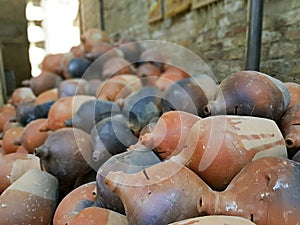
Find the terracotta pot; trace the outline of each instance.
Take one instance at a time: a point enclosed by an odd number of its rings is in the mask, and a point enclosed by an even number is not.
[[[210,190],[208,186],[195,174],[187,168],[171,161],[166,161],[154,165],[135,174],[126,174],[122,172],[110,172],[105,179],[105,183],[109,186],[112,191],[119,195],[124,205],[126,214],[129,224],[157,224],[155,225],[165,224],[197,216],[199,216],[197,209],[197,199],[199,199],[201,195],[209,192]]]
[[[293,156],[292,160],[293,160],[300,163],[300,151],[299,151]]]
[[[45,91],[38,96],[35,100],[34,104],[35,106],[49,102],[54,101],[56,101],[58,98],[58,92],[57,88],[53,88],[55,89],[52,89]]]
[[[71,47],[70,52],[76,57],[84,57],[85,52],[84,47],[82,44],[79,44],[79,45]]]
[[[99,42],[109,42],[110,40],[109,36],[103,31],[97,28],[91,28],[86,31],[80,36],[81,42],[83,45],[86,52],[90,52],[93,47],[98,45]]]
[[[82,104],[74,116],[70,119],[66,121],[65,122],[65,126],[70,127],[70,126],[78,128],[90,133],[94,125],[96,124],[105,118],[121,113],[120,110],[119,106],[115,103],[110,101],[102,100],[91,100]]]
[[[41,164],[45,170],[52,174],[59,180],[61,192],[64,194],[68,192],[73,189],[76,179],[81,176],[89,172],[92,169],[89,165],[92,150],[91,150],[89,142],[90,142],[90,138],[89,134],[79,129],[73,128],[62,128],[50,134],[43,145],[35,149],[34,154],[41,159]]]
[[[140,78],[133,74],[122,74],[118,75],[111,77],[111,79],[120,81],[125,83],[131,90],[131,92],[137,91],[141,89],[143,85],[142,84]]]
[[[60,76],[64,78],[69,78],[66,73],[68,62],[75,56],[71,53],[59,53],[55,54],[49,54],[45,56],[41,64],[42,71],[46,71],[51,72]]]
[[[169,66],[165,72],[161,74],[160,78],[157,80],[156,85],[161,91],[165,91],[169,86],[177,81],[184,79],[189,77],[189,74],[188,74],[182,70],[174,66]]]
[[[164,66],[165,59],[164,56],[156,49],[150,48],[143,51],[140,57],[139,62],[144,64],[145,63],[150,63],[156,66],[162,71]]]
[[[2,140],[7,130],[11,129],[9,128],[18,127],[22,127],[22,125],[18,122],[13,121],[15,120],[9,121],[11,120],[7,120],[3,127],[2,136],[1,138]]]
[[[300,131],[300,125],[299,127],[300,121],[300,115],[299,117],[300,109],[300,102],[292,106],[287,109],[283,115],[279,122],[279,126],[285,139],[285,141],[288,151],[289,158],[291,159],[295,153],[299,150],[300,146],[300,141],[299,137]]]
[[[84,102],[95,99],[95,97],[82,95],[78,95],[74,96],[70,96],[61,98],[56,101],[51,107],[48,114],[48,125],[42,130],[56,130],[65,127],[64,122],[69,119],[73,117],[73,115],[75,115],[79,108]]]
[[[86,95],[86,89],[85,89],[87,81],[83,79],[78,79],[72,78],[74,79],[68,79],[61,82],[58,87],[58,98],[77,95]]]
[[[86,85],[85,86],[85,93],[86,91],[87,95],[89,95],[97,97],[97,91],[98,91],[100,87],[103,82],[104,81],[102,81],[98,79],[90,79],[92,80],[88,80]]]
[[[165,90],[162,100],[162,111],[165,112],[177,110],[180,111],[184,111],[192,114],[201,116],[205,116],[203,109],[207,104],[208,100],[204,92],[198,84],[191,78],[186,78],[173,83]]]
[[[29,151],[22,145],[18,146],[18,147],[16,151],[16,153],[20,153],[29,154]]]
[[[137,143],[137,138],[133,135],[126,122],[122,115],[114,115],[114,116],[106,118],[102,120],[94,126],[91,132],[91,147],[93,151],[92,155],[94,164],[93,163],[93,168],[96,170],[107,160],[112,156],[124,152],[131,145]]]
[[[96,192],[96,186],[95,182],[91,182],[83,185],[75,189],[63,198],[56,209],[53,219],[53,225],[63,225],[70,224],[70,221],[82,210],[93,205],[95,201],[97,193]]]
[[[88,53],[86,53],[85,57],[90,60],[93,61],[97,59],[99,57],[101,57],[106,54],[110,55],[110,57],[117,57],[118,55],[117,51],[114,48],[111,44],[104,42],[99,42],[95,45],[94,45]]]
[[[217,95],[216,100],[210,102],[205,108],[205,113],[208,115],[218,115],[222,114],[254,116],[268,118],[278,121],[288,106],[290,101],[289,93],[287,87],[280,81],[272,77],[262,73],[254,71],[240,71],[224,79],[220,84],[220,88]]]
[[[247,219],[241,217],[233,216],[213,215],[215,216],[205,216],[189,219],[177,222],[168,225],[215,225],[219,224],[230,225],[255,225],[254,223]]]
[[[108,79],[100,85],[98,90],[97,93],[97,97],[99,100],[118,101],[116,100],[121,99],[125,98],[132,93],[132,91],[129,85],[122,81],[113,79]]]
[[[57,101],[48,101],[50,102],[43,103],[35,106],[34,111],[35,119],[44,118],[48,118],[48,114],[52,105]]]
[[[198,207],[199,212],[211,215],[219,214],[222,215],[231,215],[243,217],[249,219],[258,225],[284,225],[297,224],[300,220],[300,192],[299,188],[300,170],[300,164],[296,162],[282,158],[268,157],[256,160],[246,165],[232,181],[225,191],[221,192],[212,192],[201,196]]]
[[[108,173],[112,171],[121,171],[127,174],[135,173],[143,170],[151,166],[160,162],[160,159],[149,149],[142,145],[139,144],[132,146],[127,151],[113,156],[104,163],[98,170],[96,179],[97,183],[97,194],[98,192],[96,203],[95,205],[101,207],[113,210],[120,213],[124,214],[124,207],[122,202],[118,195],[112,192],[106,184],[105,186],[104,180]]]
[[[202,74],[198,75],[198,74],[194,75],[193,75],[191,79],[193,80],[193,82],[200,86],[206,97],[208,101],[216,100],[215,99],[217,94],[218,88],[218,86],[215,79],[208,75]]]
[[[39,147],[40,146],[44,143],[48,136],[48,134],[49,133],[40,131],[41,128],[45,126],[48,122],[47,119],[39,119],[35,120],[26,125],[23,131],[22,137],[21,139],[21,143],[26,149],[29,153],[33,153],[35,148]]]
[[[286,82],[284,83],[286,87],[287,87],[290,94],[290,102],[289,107],[293,106],[294,105],[299,102],[300,102],[300,84],[299,84],[292,82]]]
[[[11,185],[4,191],[0,197],[0,206],[1,208],[0,213],[1,221],[1,225],[21,224],[42,225],[47,225],[51,223],[52,217],[55,207],[57,203],[57,190],[58,184],[57,179],[53,176],[47,173],[40,170],[34,169],[30,169],[15,182]]]
[[[119,40],[117,48],[120,49],[124,55],[124,58],[130,62],[131,63],[135,63],[139,61],[141,53],[142,53],[143,49],[143,48],[140,44],[135,38],[130,37],[126,37]]]
[[[104,62],[103,67],[102,75],[102,79],[106,79],[111,77],[115,75],[126,74],[133,74],[134,72],[133,67],[132,67],[130,62],[121,57],[112,57],[108,59]]]
[[[83,57],[75,57],[71,59],[67,66],[67,72],[71,78],[76,79],[83,78],[86,71],[89,67],[91,63],[92,62]]]
[[[13,127],[6,131],[6,132],[3,138],[2,146],[5,153],[7,154],[16,152],[17,148],[21,145],[21,140],[23,133],[24,127]]]
[[[167,159],[173,155],[177,155],[181,151],[185,144],[186,139],[191,128],[197,121],[201,119],[201,118],[192,114],[180,111],[173,111],[165,113],[161,116],[151,132],[144,135],[140,137],[140,143],[148,147],[153,149],[159,156],[163,160]]]
[[[1,109],[0,114],[0,130],[2,133],[4,125],[4,124],[12,118],[13,119],[15,118],[16,110],[14,106],[10,104],[8,104],[4,105]]]
[[[139,66],[136,71],[137,76],[140,78],[143,85],[144,86],[148,86],[146,85],[153,86],[154,86],[159,77],[160,77],[161,73],[160,69],[156,66],[152,64],[148,63],[146,63]]]
[[[31,78],[31,80],[29,80],[29,85],[35,95],[37,96],[48,90],[50,90],[54,88],[57,88],[59,84],[62,80],[58,75],[51,72],[46,71],[42,71],[41,74],[40,74],[36,77]]]
[[[120,214],[110,210],[102,208],[96,207],[91,207],[84,209],[77,214],[72,220],[69,224],[70,225],[83,225],[81,224],[90,225],[126,225],[128,224],[126,216]]]
[[[36,97],[33,92],[31,88],[27,87],[21,87],[16,89],[15,89],[8,101],[8,103],[13,105],[13,106],[17,107],[19,103],[26,100],[27,101],[35,100]]]
[[[125,99],[124,99],[122,112],[125,118],[129,123],[130,128],[137,134],[149,123],[155,118],[160,116],[161,112],[161,93],[156,87],[147,86],[133,93]]]
[[[172,160],[185,165],[199,175],[211,187],[216,190],[224,190],[237,173],[248,163],[259,158],[270,156],[287,157],[287,152],[282,134],[274,121],[267,119],[255,117],[239,116],[232,116],[227,115],[223,116],[214,116],[202,119],[194,124],[186,140],[185,147],[178,155],[170,157]]]
[[[27,170],[32,169],[40,169],[40,162],[38,157],[29,154],[19,153],[11,153],[0,157],[0,194],[10,185],[14,182],[26,172]]]

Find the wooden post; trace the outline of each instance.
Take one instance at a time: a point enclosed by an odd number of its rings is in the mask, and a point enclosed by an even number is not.
[[[0,42],[0,108],[4,105],[6,98],[6,88],[5,75],[3,63],[2,56],[2,47]]]

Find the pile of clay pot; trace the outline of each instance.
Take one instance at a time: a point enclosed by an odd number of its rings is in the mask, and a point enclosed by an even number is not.
[[[163,52],[153,48],[145,48],[130,38],[111,39],[102,31],[93,28],[82,35],[80,45],[72,48],[68,54],[47,54],[41,65],[42,71],[39,76],[23,82],[24,86],[16,89],[2,108],[0,114],[1,147],[0,162],[0,225],[52,225],[120,225],[124,224],[139,225],[191,224],[212,225],[222,224],[231,225],[289,225],[298,224],[300,220],[300,135],[300,85],[291,82],[285,83],[263,73],[252,71],[242,71],[231,74],[218,83],[210,76],[203,74],[188,74],[168,61]]]

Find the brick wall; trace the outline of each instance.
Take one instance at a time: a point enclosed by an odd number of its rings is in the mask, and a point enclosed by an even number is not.
[[[165,40],[180,44],[190,49],[200,56],[211,68],[218,79],[221,80],[229,74],[241,70],[245,68],[247,37],[247,28],[248,0],[220,0],[215,3],[199,9],[189,10],[174,17],[149,24],[147,10],[147,1],[118,0],[104,0],[104,14],[106,31],[111,34],[119,33],[125,36],[133,36],[140,40],[152,39]],[[289,0],[288,3],[284,0],[265,0],[264,7],[264,12],[261,65],[261,71],[276,77],[284,81],[295,81],[300,83],[300,0]]]

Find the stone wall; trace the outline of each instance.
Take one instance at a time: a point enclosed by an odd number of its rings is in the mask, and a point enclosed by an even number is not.
[[[177,43],[190,49],[197,54],[209,65],[219,81],[225,78],[227,75],[245,68],[247,40],[248,0],[220,0],[203,8],[195,9],[191,9],[174,17],[149,24],[148,22],[147,1],[117,0],[104,1],[104,14],[106,31],[111,34],[119,33],[123,36],[133,36],[140,40],[152,39],[165,40]],[[265,0],[264,5],[263,35],[262,40],[261,71],[267,73],[284,81],[293,81],[300,82],[300,0]]]

